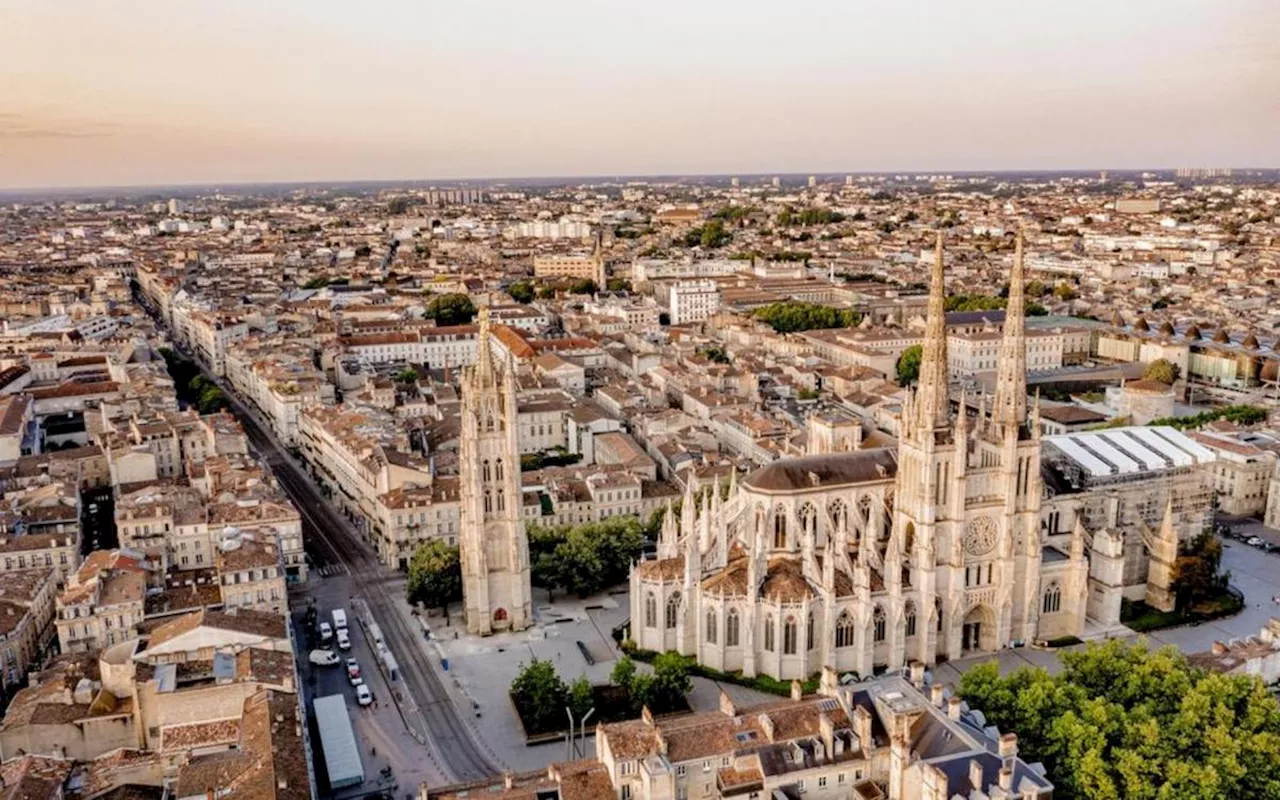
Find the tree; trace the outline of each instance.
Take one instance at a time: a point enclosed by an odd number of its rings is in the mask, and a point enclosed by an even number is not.
[[[635,663],[629,655],[623,654],[617,661],[611,673],[610,679],[611,683],[625,688],[630,686],[637,671]]]
[[[532,579],[540,586],[559,589],[585,596],[625,580],[631,565],[644,549],[646,530],[637,517],[619,515],[600,521],[569,527],[546,528],[539,526],[529,526],[528,533]]]
[[[439,326],[452,326],[470,324],[476,313],[476,309],[469,295],[458,293],[437,295],[428,302],[425,312],[426,317],[434,319]]]
[[[1060,282],[1053,288],[1053,295],[1062,301],[1069,301],[1077,298],[1078,294],[1075,288],[1068,283],[1064,282]]]
[[[918,379],[922,356],[922,345],[913,345],[903,350],[897,361],[895,369],[898,385],[907,386],[913,383]]]
[[[591,683],[586,676],[580,676],[569,684],[567,691],[567,704],[576,719],[580,721],[594,706],[594,691]]]
[[[420,545],[414,553],[410,561],[406,586],[407,595],[410,602],[420,602],[430,608],[440,608],[447,611],[447,604],[462,599],[462,579],[458,548],[447,544],[441,539],[433,539]]]
[[[1222,542],[1210,531],[1204,531],[1182,546],[1174,566],[1172,589],[1177,599],[1177,607],[1189,608],[1200,602],[1219,596],[1226,589],[1230,577],[1229,573],[1220,573],[1222,553]]]
[[[579,279],[568,285],[568,292],[572,294],[585,295],[593,295],[597,293],[598,287],[594,280],[587,279]]]
[[[557,546],[553,554],[553,583],[568,592],[574,593],[581,597],[589,596],[604,584],[605,568],[595,544],[580,528],[570,530],[564,541]]]
[[[1280,796],[1280,707],[1257,678],[1211,673],[1192,667],[1174,647],[1149,650],[1145,642],[1130,644],[1114,640],[1082,651],[1061,653],[1063,670],[1053,677],[1041,669],[1022,669],[1001,678],[996,661],[968,670],[961,679],[960,696],[983,712],[989,724],[1018,733],[1020,756],[1045,763],[1059,800],[1103,798],[1194,798],[1206,800]]]
[[[510,687],[511,698],[527,731],[532,732],[554,731],[560,728],[565,719],[565,711],[568,701],[568,689],[550,661],[536,659],[524,666]]]
[[[507,288],[507,292],[516,303],[526,304],[532,302],[535,294],[533,285],[527,281],[521,281],[512,284]]]
[[[396,373],[393,377],[396,382],[407,384],[416,383],[419,378],[419,374],[412,368],[407,368]]]
[[[684,703],[684,698],[692,689],[692,683],[689,676],[689,662],[685,657],[674,651],[668,651],[655,657],[653,664],[653,674],[652,687],[649,693],[648,701],[651,711],[661,713],[676,710]]]
[[[625,292],[629,293],[633,290],[631,281],[623,278],[609,278],[606,284],[607,290],[611,292]]]
[[[388,202],[387,211],[389,215],[397,216],[405,213],[409,206],[408,199],[403,197],[396,197]]]
[[[1153,361],[1144,369],[1143,379],[1156,381],[1172,386],[1180,376],[1180,368],[1168,360],[1161,358]]]
[[[730,363],[730,359],[723,347],[717,346],[707,346],[696,350],[695,354],[703,357],[715,363],[726,364]]]

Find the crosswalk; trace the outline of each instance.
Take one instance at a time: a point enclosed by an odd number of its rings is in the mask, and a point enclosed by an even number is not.
[[[312,571],[323,577],[332,577],[338,575],[345,575],[350,574],[350,570],[346,564],[327,564],[316,568]]]

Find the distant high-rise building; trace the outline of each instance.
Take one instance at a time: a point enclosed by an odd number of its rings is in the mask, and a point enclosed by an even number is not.
[[[844,180],[845,186],[851,186],[853,183],[853,175],[846,175]]]
[[[780,187],[780,177],[773,177],[771,182],[773,187],[776,188]]]
[[[738,188],[740,183],[738,177],[731,177],[731,187]]]
[[[187,205],[183,200],[176,198],[171,198],[168,202],[168,210],[170,215],[177,215],[186,211]]]
[[[1103,169],[1100,173],[1100,181],[1105,182],[1108,180],[1108,171]]]
[[[808,187],[813,189],[816,185],[816,176],[810,175],[808,178]]]

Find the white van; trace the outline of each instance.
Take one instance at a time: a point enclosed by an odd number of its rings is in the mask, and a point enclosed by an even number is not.
[[[327,621],[321,621],[318,626],[319,633],[321,642],[327,642],[333,638],[333,632],[331,627]]]
[[[344,609],[334,609],[332,612],[333,625],[335,630],[344,631],[348,628],[347,619]]]
[[[351,649],[351,644],[347,629],[343,628],[339,628],[336,633],[337,645],[339,649],[345,651]]]

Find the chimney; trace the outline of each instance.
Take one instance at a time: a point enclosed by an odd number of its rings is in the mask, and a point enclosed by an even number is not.
[[[872,732],[872,720],[870,712],[864,706],[856,706],[853,712],[853,727],[861,749],[865,757],[869,757],[873,749]]]
[[[792,680],[790,690],[790,694],[792,702],[799,702],[803,696],[803,686],[799,680]]]
[[[733,701],[726,692],[722,689],[719,696],[719,707],[721,712],[729,717],[736,717],[736,707]]]
[[[1000,770],[998,779],[999,783],[999,787],[1007,793],[1012,791],[1013,775],[1013,769],[1006,767]]]
[[[930,688],[930,702],[934,707],[945,710],[944,688],[942,684],[935,683]]]
[[[504,773],[504,784],[505,788],[509,790],[513,788],[514,782],[513,774],[509,771]]]
[[[772,742],[774,738],[774,725],[772,719],[765,713],[758,714],[758,721],[764,733],[767,740]]]
[[[912,661],[909,666],[909,677],[911,684],[919,690],[923,690],[923,685],[925,670],[925,665],[919,661]]]
[[[1001,759],[1009,760],[1015,758],[1018,752],[1017,737],[1016,733],[1011,733],[1002,734],[999,740],[999,755]]]
[[[947,713],[949,718],[954,721],[959,721],[961,718],[961,706],[962,702],[959,697],[953,696],[947,700]]]
[[[824,751],[827,760],[831,759],[834,754],[835,743],[833,722],[830,716],[827,712],[821,712],[819,716],[819,721],[820,737],[823,743]]]
[[[972,790],[982,791],[985,787],[983,781],[983,768],[981,764],[976,758],[969,761],[969,781]]]
[[[1225,642],[1215,640],[1212,644],[1211,651],[1213,655],[1224,655],[1229,651],[1229,647]]]
[[[652,727],[654,726],[653,714],[647,704],[642,707],[641,717],[645,725]]]
[[[829,665],[823,667],[821,674],[820,685],[820,693],[829,697],[834,697],[838,694],[839,683],[838,674],[834,668]]]

